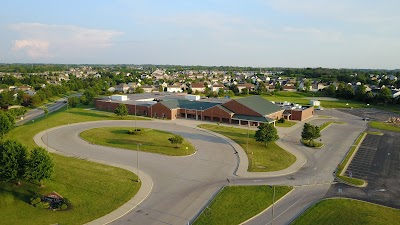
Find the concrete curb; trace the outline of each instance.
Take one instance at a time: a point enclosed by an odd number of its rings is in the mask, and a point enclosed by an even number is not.
[[[150,194],[152,190],[154,184],[152,178],[145,172],[140,169],[138,175],[141,182],[141,186],[139,190],[134,197],[115,210],[108,214],[86,224],[95,225],[101,224],[101,225],[110,223],[120,218],[128,213],[135,208],[147,198]],[[53,128],[46,131],[42,131],[34,136],[34,142],[39,146],[47,149],[49,152],[69,157],[76,157],[71,155],[60,152],[48,146],[42,141],[42,137],[48,132],[65,126],[70,126],[68,125],[65,125]],[[84,159],[86,160],[99,163],[121,168],[129,171],[134,173],[137,171],[136,168],[113,163],[105,162],[105,161],[89,159]]]

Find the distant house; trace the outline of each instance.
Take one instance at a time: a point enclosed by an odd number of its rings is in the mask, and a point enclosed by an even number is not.
[[[205,87],[204,84],[200,83],[192,83],[191,86],[192,91],[194,92],[198,91],[199,92],[203,92],[205,91]]]
[[[213,84],[211,88],[212,92],[220,92],[218,91],[222,88],[223,89],[226,87],[224,85],[217,83],[219,84]]]
[[[149,93],[154,91],[155,88],[152,86],[148,85],[144,85],[140,87],[144,90],[145,93]]]
[[[322,91],[326,86],[325,84],[317,82],[314,82],[311,86],[311,91],[315,92],[320,91]]]
[[[115,86],[115,91],[124,93],[128,93],[127,92],[129,88],[130,87],[126,84],[125,83],[121,84]]]
[[[295,86],[290,84],[286,84],[282,86],[283,90],[286,91],[292,92],[296,92],[297,90]]]
[[[28,96],[32,96],[36,94],[37,93],[33,90],[27,90],[25,91],[24,92],[24,93],[30,95]]]
[[[167,88],[167,92],[182,92],[182,89],[180,85],[169,85],[165,88]]]
[[[243,84],[237,84],[237,86],[240,92],[245,88],[246,88],[250,91],[253,91],[255,89],[255,85],[250,83],[245,83]]]
[[[392,91],[391,89],[392,93],[392,97],[394,98],[398,98],[400,95],[400,90],[393,89]]]

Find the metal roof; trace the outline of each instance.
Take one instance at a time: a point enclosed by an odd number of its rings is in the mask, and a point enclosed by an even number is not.
[[[167,99],[169,100],[160,101],[160,103],[170,109],[175,109],[180,108],[196,110],[205,110],[212,107],[216,105],[220,105],[220,103],[208,102],[197,101],[193,101],[182,99]]]
[[[276,120],[267,117],[257,116],[252,116],[236,114],[231,118],[233,119],[237,119],[249,121],[262,122],[269,122],[267,123],[272,122]]]
[[[265,116],[279,111],[282,111],[283,109],[271,102],[257,95],[253,96],[251,96],[243,98],[235,99],[233,100],[253,110],[261,115]]]

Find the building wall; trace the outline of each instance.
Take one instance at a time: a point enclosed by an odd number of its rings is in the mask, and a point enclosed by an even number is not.
[[[222,122],[222,119],[225,119],[230,120],[232,116],[231,115],[231,114],[227,112],[216,106],[215,106],[205,110],[204,110],[203,114],[202,112],[203,116],[203,120],[217,121]]]
[[[312,107],[307,108],[309,109],[301,110],[291,110],[291,115],[290,119],[293,120],[302,121],[311,117],[314,113],[314,108]]]
[[[95,107],[101,110],[110,111],[114,111],[119,105],[119,103],[115,102],[104,101],[97,99],[95,101]]]
[[[151,116],[149,117],[156,118],[161,118],[172,119],[176,119],[175,114],[176,116],[176,108],[172,114],[172,110],[171,110],[162,104],[161,103],[157,103],[149,107],[149,111],[151,114]]]
[[[268,118],[279,120],[280,119],[284,116],[283,115],[284,110],[283,110],[267,115]]]
[[[247,115],[254,116],[265,116],[260,114],[248,108],[234,100],[233,100],[223,104],[221,105],[227,108],[233,112],[237,114]]]

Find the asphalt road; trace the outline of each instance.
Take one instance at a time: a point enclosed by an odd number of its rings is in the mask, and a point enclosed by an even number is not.
[[[338,119],[347,123],[343,125],[333,124],[322,132],[322,142],[326,143],[322,149],[310,149],[300,145],[299,140],[302,127],[300,122],[295,128],[287,129],[281,140],[287,146],[301,152],[308,161],[301,169],[290,175],[271,177],[247,178],[233,177],[238,162],[234,149],[223,140],[207,132],[185,126],[185,120],[178,120],[181,125],[177,125],[172,121],[137,121],[137,126],[154,128],[180,134],[189,140],[198,150],[194,155],[187,157],[171,157],[148,153],[132,151],[92,145],[80,139],[78,135],[81,131],[95,127],[112,126],[129,126],[126,121],[109,121],[75,124],[56,129],[48,133],[49,146],[64,153],[84,158],[111,162],[123,165],[136,166],[136,160],[139,155],[140,168],[149,174],[154,182],[154,187],[149,197],[134,210],[112,224],[187,224],[211,199],[214,194],[223,186],[228,185],[226,178],[235,179],[235,185],[254,185],[267,184],[292,185],[296,186],[295,190],[282,200],[274,205],[274,224],[288,224],[311,205],[321,199],[327,192],[333,179],[333,172],[357,137],[366,128],[366,122],[357,117],[334,110],[326,110],[318,112],[311,124],[321,124],[328,119],[317,118],[318,114],[325,115],[331,115]],[[247,224],[268,224],[271,220],[271,208]],[[48,140],[42,137],[43,142]]]

